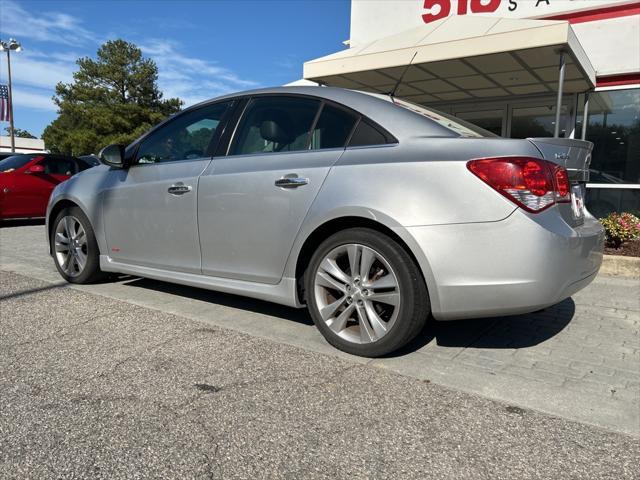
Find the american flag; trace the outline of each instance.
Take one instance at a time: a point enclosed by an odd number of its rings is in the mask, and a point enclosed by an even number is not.
[[[9,121],[10,114],[9,103],[9,98],[8,89],[7,85],[0,85],[0,121]]]

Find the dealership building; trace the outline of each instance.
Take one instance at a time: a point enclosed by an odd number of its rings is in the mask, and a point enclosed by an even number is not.
[[[304,63],[304,78],[322,84],[387,94],[395,90],[397,96],[456,115],[504,137],[519,138],[550,136],[587,139],[594,144],[586,202],[593,213],[600,216],[612,211],[640,211],[640,2],[613,0],[352,0],[350,37],[345,50]]]

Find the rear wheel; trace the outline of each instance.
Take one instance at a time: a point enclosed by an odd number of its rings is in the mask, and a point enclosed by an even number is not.
[[[99,268],[99,251],[94,232],[88,219],[79,207],[71,207],[63,209],[54,220],[50,242],[56,267],[62,277],[68,282],[80,284],[91,283],[102,279],[104,275]]]
[[[329,343],[346,352],[367,357],[377,357],[391,352],[403,346],[415,337],[423,326],[430,312],[428,295],[424,281],[414,261],[395,240],[377,231],[366,228],[353,228],[335,234],[323,242],[314,253],[306,274],[305,287],[307,304],[315,324]]]

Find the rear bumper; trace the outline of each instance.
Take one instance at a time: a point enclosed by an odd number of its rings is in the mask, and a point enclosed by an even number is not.
[[[432,304],[434,317],[439,320],[448,320],[527,313],[558,303],[588,285],[595,277],[601,265],[604,245],[604,231],[600,223],[588,213],[583,225],[573,228],[563,220],[556,208],[534,215],[518,210],[502,221],[481,223],[412,227],[407,230],[428,261],[436,291],[431,293],[438,299]]]

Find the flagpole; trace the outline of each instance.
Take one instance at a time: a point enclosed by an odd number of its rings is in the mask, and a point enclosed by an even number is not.
[[[11,68],[10,57],[10,50],[8,47],[6,50],[7,54],[8,76],[9,116],[10,141],[11,143],[11,152],[15,154],[15,146],[14,123],[13,113],[12,90]]]

